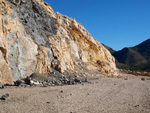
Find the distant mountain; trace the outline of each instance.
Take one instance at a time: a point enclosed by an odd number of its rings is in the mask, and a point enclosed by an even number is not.
[[[147,61],[150,61],[150,39],[147,40],[138,45],[132,48],[141,54]]]
[[[116,50],[112,51],[110,47],[107,47],[105,46],[111,53],[116,59],[116,63],[118,68],[122,68],[134,70],[143,71],[150,71],[150,39],[149,39],[145,41],[136,46],[127,48],[123,48],[122,50],[114,52]]]

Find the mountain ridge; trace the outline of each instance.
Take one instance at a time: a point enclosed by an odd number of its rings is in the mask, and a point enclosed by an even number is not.
[[[122,68],[140,71],[145,71],[143,70],[150,71],[149,67],[148,67],[150,64],[150,39],[148,39],[135,46],[131,47],[126,47],[118,51],[112,53],[111,51],[110,51],[112,55],[116,58],[116,63],[118,68]],[[108,50],[110,50],[109,48]]]

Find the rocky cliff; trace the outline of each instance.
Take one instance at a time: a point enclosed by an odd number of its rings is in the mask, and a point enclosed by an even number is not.
[[[115,63],[115,59],[111,55],[109,51],[100,43],[94,39],[88,31],[80,24],[76,22],[76,20],[60,14],[54,12],[52,8],[46,3],[41,0],[1,0],[0,3],[0,83],[13,83],[13,81],[17,80],[25,76],[29,76],[33,73],[39,73],[45,75],[49,74],[56,70],[64,75],[71,73],[75,73],[79,75],[87,75],[91,72],[96,71],[106,75],[116,75],[117,73]]]

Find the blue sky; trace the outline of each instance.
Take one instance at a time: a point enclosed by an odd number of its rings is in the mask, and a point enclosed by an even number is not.
[[[50,4],[55,12],[60,12],[60,13],[68,16],[74,18],[86,28],[92,35],[95,38],[100,42],[106,44],[106,45],[111,47],[116,50],[120,50],[124,47],[131,47],[136,45],[149,38],[150,38],[150,0],[44,0]]]

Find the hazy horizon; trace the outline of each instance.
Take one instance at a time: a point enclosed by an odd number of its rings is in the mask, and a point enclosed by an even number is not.
[[[116,0],[93,0],[83,1],[75,0],[77,1],[64,0],[62,1],[58,0],[52,1],[48,0],[44,0],[50,4],[55,12],[60,12],[60,13],[68,16],[74,18],[86,28],[91,34],[94,38],[95,38],[100,42],[114,49],[115,50],[120,50],[125,47],[131,47],[136,45],[150,38],[150,17],[149,13],[150,9],[150,1],[148,0],[128,0],[124,1]]]

